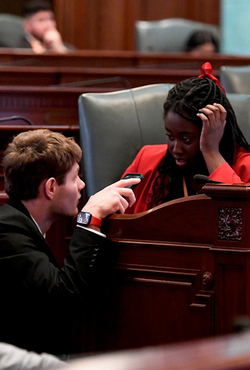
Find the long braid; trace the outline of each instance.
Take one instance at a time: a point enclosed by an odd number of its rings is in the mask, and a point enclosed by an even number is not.
[[[192,122],[202,130],[202,121],[197,115],[200,109],[204,107],[208,104],[218,103],[222,105],[227,112],[226,123],[224,133],[219,146],[220,153],[228,163],[232,166],[235,148],[235,144],[237,144],[250,152],[250,146],[239,127],[237,121],[234,111],[228,99],[220,87],[214,81],[207,77],[201,78],[191,78],[183,81],[177,84],[169,91],[164,107],[164,117],[170,110],[177,113],[183,118]],[[183,175],[168,151],[165,158],[159,166],[158,171],[158,175],[152,188],[157,188],[157,192],[153,192],[152,201],[148,204],[148,208],[166,201],[183,196],[182,184],[181,179]],[[209,175],[204,160],[201,154],[200,166],[196,169],[198,173]],[[166,186],[166,178],[169,179]],[[166,197],[166,188],[168,192]]]

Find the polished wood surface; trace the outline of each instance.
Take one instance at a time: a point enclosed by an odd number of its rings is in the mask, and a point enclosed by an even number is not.
[[[154,53],[150,54],[140,53],[133,51],[103,50],[78,50],[65,54],[59,54],[51,52],[44,54],[34,54],[31,50],[25,49],[16,49],[0,48],[0,66],[33,66],[64,67],[88,67],[109,68],[127,67],[181,69],[199,69],[202,64],[207,61],[211,62],[213,68],[218,69],[223,65],[250,65],[250,56],[242,56],[219,54],[214,54],[209,56],[193,56],[189,53],[167,54]]]
[[[16,49],[0,48],[0,65],[20,65],[51,66],[62,66],[85,67],[118,67],[137,66],[140,61],[140,55],[137,56],[137,52],[123,51],[88,50],[79,50],[73,51],[67,54],[60,54],[52,52],[47,52],[44,54],[34,54],[30,49]]]
[[[165,345],[152,347],[148,347],[118,352],[105,353],[97,356],[84,356],[83,358],[77,359],[68,364],[66,369],[71,370],[94,370],[105,369],[128,370],[226,370],[246,370],[250,368],[250,331],[211,339],[207,339],[174,345]]]
[[[113,91],[124,88],[123,83],[119,82],[120,86],[116,88],[108,85],[107,83],[105,87],[58,87],[60,88],[45,86],[21,86],[17,85],[9,86],[0,86],[0,121],[5,117],[19,115],[28,118],[35,125],[79,125],[78,114],[78,99],[81,94],[86,93],[101,93]],[[9,122],[0,122],[1,125],[11,124]],[[18,123],[23,124],[20,120]]]
[[[27,67],[14,66],[6,67],[0,66],[0,85],[33,86],[54,86],[64,84],[71,84],[72,87],[88,83],[98,86],[102,86],[106,84],[105,80],[119,77],[120,78],[126,81],[129,87],[136,87],[150,84],[161,83],[177,83],[184,79],[200,75],[200,69],[180,69],[140,68],[114,68],[70,67],[37,67],[33,66]],[[113,82],[112,87],[117,86],[121,82]],[[213,72],[215,76],[218,76],[218,71],[214,70]]]
[[[209,57],[193,57],[186,53],[178,54],[142,54],[131,51],[108,51],[86,50],[78,51],[64,55],[60,55],[52,53],[48,53],[44,55],[35,55],[28,51],[24,51],[20,49],[0,49],[0,85],[21,86],[52,86],[65,85],[65,87],[88,87],[94,89],[99,87],[114,88],[120,88],[134,87],[156,83],[176,83],[187,78],[200,75],[200,69],[203,63],[209,60],[213,68],[213,74],[218,77],[221,66],[226,65],[232,65],[237,66],[246,65],[250,65],[250,57],[245,57],[229,56],[218,54],[213,55]]]
[[[234,320],[241,315],[250,315],[249,273],[250,269],[250,230],[248,226],[250,214],[250,186],[206,185],[202,194],[169,202],[145,213],[136,215],[113,215],[107,221],[107,235],[109,239],[110,255],[107,259],[105,273],[102,274],[102,283],[99,282],[100,295],[95,304],[95,316],[92,309],[94,326],[90,330],[90,338],[92,338],[92,350],[113,350],[155,345],[226,334],[232,331]],[[107,265],[111,266],[109,276],[107,272]]]

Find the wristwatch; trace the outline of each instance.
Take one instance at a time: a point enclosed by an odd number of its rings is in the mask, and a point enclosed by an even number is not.
[[[101,228],[102,223],[102,219],[95,217],[89,213],[87,212],[80,212],[77,217],[77,223],[86,226],[93,225],[98,227]]]

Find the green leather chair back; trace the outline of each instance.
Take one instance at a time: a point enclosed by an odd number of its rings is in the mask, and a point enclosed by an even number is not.
[[[250,145],[250,94],[236,94],[229,93],[227,96],[235,112],[238,124],[240,128],[248,142]]]
[[[155,21],[139,21],[135,22],[135,36],[136,50],[140,52],[149,53],[176,53],[185,51],[185,48],[188,40],[192,33],[196,31],[203,30],[210,31],[218,41],[220,44],[220,30],[218,26],[181,18],[171,18]]]
[[[165,143],[166,139],[163,116],[163,105],[165,101],[169,90],[174,85],[166,84],[156,84],[125,90],[108,93],[92,93],[82,94],[79,99],[80,144],[83,151],[82,165],[83,179],[86,183],[85,193],[84,195],[86,200],[93,194],[109,184],[118,180],[128,166],[133,160],[141,147],[147,144],[158,144]]]
[[[29,48],[31,47],[25,37],[25,32],[22,25],[22,18],[18,16],[10,14],[2,13],[0,15],[0,47],[9,48]]]
[[[220,69],[220,73],[219,77],[221,84],[227,93],[250,94],[250,65],[246,65],[248,66],[222,66]]]

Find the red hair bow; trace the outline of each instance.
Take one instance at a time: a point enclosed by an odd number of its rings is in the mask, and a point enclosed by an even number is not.
[[[199,76],[198,77],[200,78],[207,77],[214,81],[222,90],[226,95],[224,88],[221,85],[219,81],[216,77],[212,75],[212,67],[210,63],[208,62],[207,62],[203,64],[201,68],[201,73],[203,73]]]

